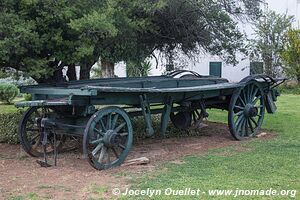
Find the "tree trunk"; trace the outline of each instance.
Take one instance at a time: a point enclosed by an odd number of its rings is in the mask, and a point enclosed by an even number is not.
[[[81,63],[80,72],[80,80],[90,79],[90,72],[92,65],[88,63],[83,63],[82,65]]]
[[[67,75],[69,79],[69,81],[76,80],[76,73],[75,64],[71,64],[73,65],[69,65],[68,68]]]
[[[105,78],[110,78],[114,77],[114,63],[108,61],[102,60],[101,63],[101,69],[102,77]]]

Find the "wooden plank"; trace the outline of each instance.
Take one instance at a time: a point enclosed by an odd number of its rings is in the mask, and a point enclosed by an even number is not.
[[[143,165],[151,163],[149,162],[151,161],[147,158],[145,157],[141,157],[139,158],[128,160],[126,160],[121,166],[137,165]]]
[[[32,88],[28,87],[28,88],[23,87],[21,92],[23,93],[38,94],[56,95],[65,95],[70,96],[68,95],[83,96],[92,96],[97,95],[97,92],[92,90],[73,89],[62,88],[50,87],[45,87],[37,88],[39,87]]]
[[[217,90],[235,88],[240,87],[244,84],[232,83],[221,83],[217,84],[205,85],[186,87],[172,88],[158,88],[154,87],[150,88],[136,88],[116,87],[96,86],[87,86],[80,89],[85,90],[96,90],[100,92],[108,92],[125,93],[129,93],[127,92],[134,93],[176,93],[189,92],[202,91]]]

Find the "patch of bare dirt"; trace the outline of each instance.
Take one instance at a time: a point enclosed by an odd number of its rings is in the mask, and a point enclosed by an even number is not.
[[[28,157],[21,149],[19,145],[14,145],[0,144],[0,192],[3,199],[14,196],[15,197],[19,195],[25,196],[31,193],[41,198],[56,199],[80,199],[97,198],[101,197],[109,199],[112,188],[124,188],[128,187],[127,182],[122,176],[115,176],[115,174],[125,172],[131,172],[137,174],[155,170],[155,167],[159,162],[170,161],[176,164],[183,164],[184,162],[180,160],[181,157],[189,155],[201,154],[205,153],[209,150],[232,145],[237,146],[244,142],[235,141],[230,134],[226,125],[218,123],[208,123],[209,126],[201,129],[202,136],[198,136],[160,139],[147,139],[135,145],[129,154],[128,159],[146,157],[150,159],[150,164],[137,166],[126,166],[104,171],[98,171],[91,167],[79,151],[64,153],[58,156],[58,164],[56,167],[42,168],[36,163],[37,158]],[[263,138],[270,137],[270,134],[265,134]]]

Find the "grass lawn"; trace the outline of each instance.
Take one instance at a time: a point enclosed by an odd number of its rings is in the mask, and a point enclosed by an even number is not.
[[[234,196],[209,196],[207,191],[217,189],[223,189],[234,190],[238,189],[253,190],[267,190],[271,188],[278,190],[297,190],[296,199],[300,199],[300,99],[300,95],[282,95],[277,103],[278,109],[276,114],[270,115],[266,114],[265,117],[263,128],[276,133],[276,138],[269,140],[261,140],[257,139],[241,144],[245,151],[238,151],[234,148],[230,147],[211,151],[205,155],[196,155],[183,158],[184,164],[177,164],[167,163],[162,165],[159,170],[153,172],[147,173],[141,177],[137,177],[132,183],[131,189],[165,189],[169,188],[176,189],[183,189],[187,188],[198,189],[207,193],[199,196],[167,196],[163,195],[151,197],[154,199],[196,199],[232,199]],[[209,119],[213,121],[219,121],[227,123],[227,112],[211,110]],[[291,197],[283,196],[239,196],[235,199],[275,199],[286,199]],[[140,200],[146,197],[141,195]]]
[[[0,102],[0,114],[14,113],[14,112],[18,111],[18,108],[15,107],[14,103],[17,102],[25,100],[22,98],[16,98],[13,102],[13,104],[9,105],[2,102]]]

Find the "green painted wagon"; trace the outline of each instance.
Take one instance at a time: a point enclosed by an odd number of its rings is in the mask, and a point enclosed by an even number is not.
[[[21,87],[21,92],[32,94],[33,100],[31,101],[17,103],[17,107],[29,107],[19,124],[19,134],[22,147],[29,155],[37,157],[42,156],[54,151],[56,153],[63,144],[67,135],[81,137],[83,142],[83,151],[89,162],[96,169],[105,169],[117,166],[123,163],[131,148],[133,139],[133,129],[130,118],[137,116],[143,116],[146,124],[146,134],[149,138],[154,136],[154,130],[152,126],[151,114],[161,114],[160,136],[164,137],[167,129],[167,125],[170,120],[178,129],[186,129],[200,122],[204,118],[208,117],[207,108],[214,108],[228,110],[228,126],[233,137],[238,140],[246,139],[255,135],[261,126],[264,118],[265,110],[269,113],[274,113],[276,109],[275,102],[279,94],[275,88],[285,79],[274,79],[265,75],[257,75],[247,77],[238,83],[229,83],[226,79],[209,76],[202,76],[194,72],[181,70],[162,76],[131,78],[119,78],[87,80],[47,85],[40,85]],[[97,109],[99,105],[103,108]]]

